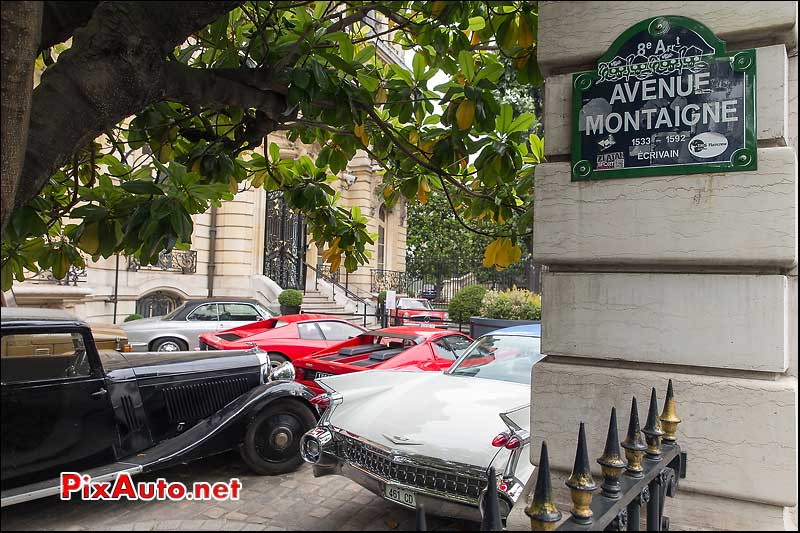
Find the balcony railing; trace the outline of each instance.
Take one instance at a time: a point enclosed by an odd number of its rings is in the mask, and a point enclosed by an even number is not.
[[[183,274],[192,274],[196,273],[197,267],[197,251],[193,250],[188,251],[172,250],[171,252],[160,252],[158,262],[154,265],[141,265],[138,259],[129,256],[127,270],[135,272],[141,270],[146,270],[153,271],[160,270],[170,272],[177,272]]]
[[[54,277],[50,269],[40,271],[39,273],[26,280],[36,284],[54,284],[62,286],[77,286],[78,283],[86,283],[87,273],[85,268],[80,268],[73,265],[68,270],[65,277],[60,280]]]

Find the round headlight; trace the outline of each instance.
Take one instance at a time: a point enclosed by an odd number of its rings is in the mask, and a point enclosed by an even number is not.
[[[295,370],[293,365],[291,362],[287,361],[278,366],[273,369],[271,373],[271,379],[276,380],[295,380]]]

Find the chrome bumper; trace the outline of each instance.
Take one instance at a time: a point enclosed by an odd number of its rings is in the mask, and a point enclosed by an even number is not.
[[[376,469],[374,462],[356,464],[347,458],[347,454],[340,455],[342,445],[347,441],[352,441],[354,436],[350,434],[345,437],[328,427],[321,426],[314,428],[305,434],[301,440],[300,448],[303,459],[312,465],[315,478],[330,475],[343,475],[386,500],[408,508],[414,508],[406,504],[386,497],[386,486],[396,487],[414,493],[417,505],[423,505],[430,514],[474,521],[481,521],[481,505],[483,493],[485,489],[485,469],[463,464],[464,470],[469,472],[470,477],[480,474],[484,476],[483,491],[479,487],[463,493],[455,493],[436,488],[436,483],[426,486],[404,482],[394,474],[389,478],[384,475],[389,469]],[[504,486],[507,490],[501,492],[501,514],[503,518],[507,516],[520,493],[523,484],[514,479],[504,481]],[[384,448],[387,458],[394,463],[407,465],[414,470],[424,469],[429,476],[434,469],[429,465],[424,465],[406,456],[397,457],[396,454]],[[453,477],[457,474],[450,474],[440,471],[439,475]],[[436,461],[431,458],[415,458],[421,461]],[[461,482],[465,480],[464,473],[458,477]],[[362,441],[371,447],[375,444]],[[371,471],[366,465],[372,465]]]
[[[313,470],[315,477],[331,475],[341,475],[357,483],[387,501],[408,508],[414,508],[385,496],[385,486],[390,485],[414,492],[418,504],[423,506],[428,513],[458,519],[463,519],[477,522],[481,522],[481,514],[477,502],[471,504],[421,492],[419,488],[389,481],[376,476],[344,461],[338,461],[335,465],[326,467],[314,465]]]

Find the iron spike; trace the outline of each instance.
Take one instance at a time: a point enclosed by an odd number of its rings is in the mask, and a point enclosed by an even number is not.
[[[557,508],[553,498],[549,464],[549,459],[546,442],[542,442],[536,483],[533,498],[530,505],[524,510],[531,522],[531,529],[534,531],[549,531],[554,529],[556,524],[561,520],[562,514]]]
[[[664,408],[660,417],[660,419],[664,432],[663,440],[667,443],[674,444],[677,439],[676,433],[677,431],[677,427],[681,420],[677,415],[676,403],[673,394],[673,386],[672,381],[670,378],[668,385]]]
[[[628,464],[626,474],[632,477],[639,478],[643,476],[642,459],[647,448],[641,436],[638,414],[637,399],[632,397],[630,416],[627,434],[625,440],[620,444],[624,448]]]
[[[484,498],[484,506],[481,527],[481,531],[502,531],[503,527],[499,507],[499,496],[497,488],[495,467],[491,466],[488,470],[488,484]]]
[[[616,408],[612,407],[606,443],[603,455],[596,460],[601,466],[604,479],[602,486],[602,494],[611,499],[619,499],[621,487],[619,480],[622,473],[626,466],[626,462],[622,459],[619,442],[616,412]]]
[[[656,392],[655,388],[652,388],[648,416],[645,427],[641,430],[645,435],[645,439],[647,443],[647,449],[646,453],[647,459],[654,460],[658,460],[661,454],[661,437],[664,435],[658,415],[658,409]]]
[[[425,510],[423,505],[418,503],[416,510],[416,531],[421,532],[427,532],[427,523]]]
[[[584,423],[581,421],[579,430],[578,445],[572,473],[566,484],[569,487],[573,504],[573,509],[571,510],[572,518],[575,522],[582,524],[591,524],[593,514],[591,510],[592,492],[596,489],[596,485],[592,477],[589,462],[585,433]]]

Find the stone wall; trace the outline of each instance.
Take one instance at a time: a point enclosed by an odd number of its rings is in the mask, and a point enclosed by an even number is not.
[[[610,408],[615,405],[625,428],[632,394],[639,398],[639,414],[646,413],[650,387],[656,387],[662,403],[668,379],[673,378],[681,423],[678,440],[688,455],[688,476],[682,483],[683,497],[667,502],[667,515],[692,521],[681,524],[689,529],[785,528],[784,519],[797,504],[797,2],[540,2],[538,57],[545,78],[545,134],[548,162],[537,167],[534,234],[535,260],[550,267],[544,278],[542,351],[550,356],[533,368],[531,462],[537,462],[541,440],[547,439],[551,465],[562,472],[571,469],[579,421],[586,421],[590,457],[601,456]],[[626,28],[656,15],[681,15],[699,20],[727,42],[728,50],[757,48],[757,107],[758,171],[577,182],[570,182],[572,72],[592,69],[597,60]]]

